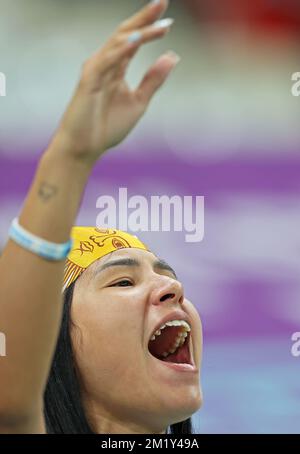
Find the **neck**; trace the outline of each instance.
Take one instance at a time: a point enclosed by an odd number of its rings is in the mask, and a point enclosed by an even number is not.
[[[165,434],[168,427],[155,428],[136,422],[131,419],[125,419],[117,417],[110,412],[101,408],[93,402],[85,400],[84,405],[86,416],[90,426],[95,433],[100,434]]]

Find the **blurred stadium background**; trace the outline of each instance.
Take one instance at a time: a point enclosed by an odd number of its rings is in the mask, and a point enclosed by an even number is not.
[[[205,401],[202,409],[193,417],[197,433],[300,433],[300,359],[291,355],[291,333],[300,330],[299,280],[300,222],[299,198],[300,188],[300,140],[299,113],[300,99],[291,95],[291,74],[300,70],[299,48],[300,0],[172,0],[167,15],[175,18],[176,24],[165,40],[150,44],[140,51],[129,71],[128,80],[135,87],[149,65],[164,51],[174,49],[183,59],[165,87],[153,101],[147,115],[123,144],[103,158],[95,170],[87,188],[78,222],[87,225],[95,223],[97,214],[96,200],[101,194],[117,195],[119,187],[127,187],[130,195],[204,195],[206,200],[205,239],[201,244],[186,244],[182,233],[142,233],[141,237],[174,266],[185,285],[186,295],[199,309],[204,325],[204,355],[202,377]],[[145,3],[141,0],[0,0],[0,70],[7,76],[7,96],[0,99],[0,249],[5,243],[10,222],[20,209],[40,155],[53,133],[77,82],[82,62],[105,41],[119,23]]]

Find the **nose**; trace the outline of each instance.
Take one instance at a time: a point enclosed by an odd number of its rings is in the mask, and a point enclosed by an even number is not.
[[[182,284],[178,281],[167,277],[163,277],[163,281],[156,283],[156,288],[152,292],[150,298],[150,304],[157,306],[159,305],[168,303],[173,304],[182,304],[184,300],[184,293]]]

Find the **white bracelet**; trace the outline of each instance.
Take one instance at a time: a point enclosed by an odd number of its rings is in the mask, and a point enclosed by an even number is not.
[[[9,233],[9,237],[14,241],[20,246],[30,251],[39,256],[52,261],[58,261],[66,259],[69,253],[72,248],[73,242],[71,239],[68,242],[60,244],[50,242],[32,234],[19,225],[18,219],[16,217],[12,222]]]

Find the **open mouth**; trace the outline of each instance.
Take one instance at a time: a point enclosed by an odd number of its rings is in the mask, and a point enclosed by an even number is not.
[[[158,330],[151,338],[149,342],[148,347],[150,354],[160,361],[172,363],[193,365],[192,364],[190,349],[190,329],[187,323],[176,326],[166,326],[162,329]]]

